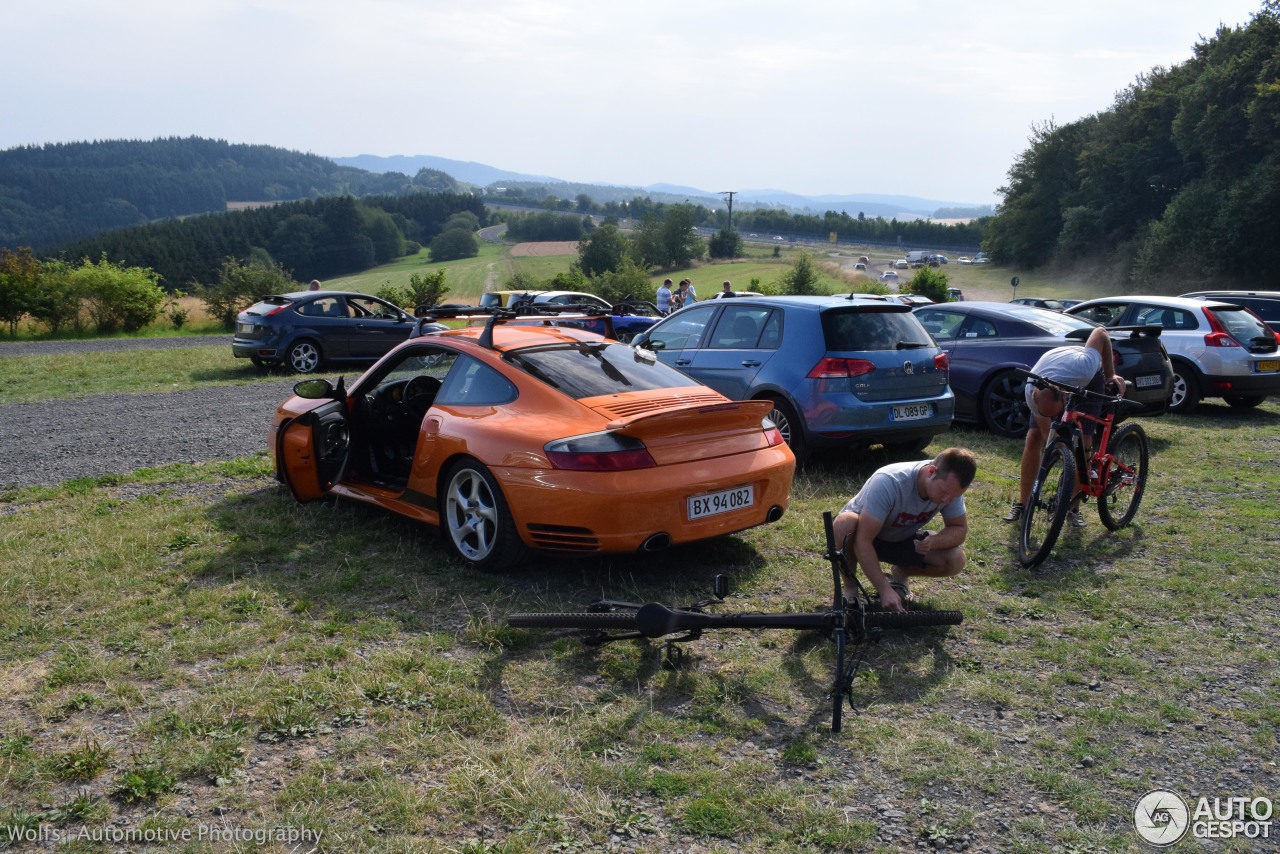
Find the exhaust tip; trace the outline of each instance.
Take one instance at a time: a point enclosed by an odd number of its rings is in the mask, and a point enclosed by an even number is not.
[[[769,510],[766,518],[768,522],[776,522],[782,517],[785,512],[783,508],[777,505],[773,505]]]
[[[670,535],[664,532],[652,535],[642,543],[640,550],[646,552],[654,552],[664,550],[670,547],[672,543]]]

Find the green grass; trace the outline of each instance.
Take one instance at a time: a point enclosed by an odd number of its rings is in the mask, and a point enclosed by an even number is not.
[[[201,466],[178,466],[1,495],[0,502],[0,825],[95,829],[119,820],[179,829],[217,823],[250,828],[296,826],[324,832],[326,851],[595,851],[628,839],[641,851],[887,851],[970,834],[976,851],[1128,851],[1138,846],[1127,815],[1140,795],[1159,784],[1212,793],[1224,769],[1261,768],[1274,780],[1280,705],[1275,514],[1280,407],[1274,400],[1249,413],[1207,404],[1189,416],[1143,420],[1154,447],[1151,481],[1135,527],[1108,535],[1099,523],[1066,535],[1044,568],[1027,572],[1012,557],[1009,528],[996,521],[1015,491],[1019,444],[961,428],[939,441],[972,447],[981,465],[970,495],[969,567],[958,579],[916,585],[933,604],[965,611],[963,626],[888,636],[867,651],[843,734],[828,732],[831,644],[817,634],[720,632],[689,645],[684,669],[659,667],[660,646],[635,641],[593,649],[562,633],[508,629],[507,612],[575,608],[602,594],[638,600],[685,601],[702,596],[716,571],[734,577],[733,610],[812,608],[829,595],[829,568],[821,556],[821,512],[836,509],[885,458],[880,451],[822,456],[795,480],[791,509],[780,522],[731,538],[647,557],[540,561],[501,577],[466,571],[443,552],[432,530],[345,502],[297,505],[271,479],[266,456]],[[884,802],[900,813],[898,842],[878,843]]]

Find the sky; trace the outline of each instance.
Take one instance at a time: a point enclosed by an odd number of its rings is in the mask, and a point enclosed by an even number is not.
[[[769,0],[135,0],[7,0],[0,35],[0,79],[6,96],[0,114],[0,148],[80,141],[196,136],[339,157],[359,155],[431,155],[576,182],[627,185],[676,184],[713,192],[777,189],[805,195],[887,194],[969,204],[992,204],[1035,126],[1050,120],[1062,124],[1109,109],[1117,93],[1154,68],[1181,64],[1222,26],[1246,26],[1262,0],[976,0]]]

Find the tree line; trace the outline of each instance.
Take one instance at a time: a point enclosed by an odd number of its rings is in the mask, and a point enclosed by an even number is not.
[[[1280,3],[1268,0],[1246,26],[1224,27],[1194,46],[1192,59],[1171,68],[1155,67],[1118,94],[1111,109],[1064,125],[1046,121],[1033,126],[1028,148],[1017,157],[1000,192],[1004,202],[986,226],[985,248],[995,261],[1031,267],[1095,262],[1138,284],[1164,290],[1183,282],[1230,278],[1246,284],[1273,283],[1280,272],[1280,258],[1272,249],[1276,222],[1280,220]]]

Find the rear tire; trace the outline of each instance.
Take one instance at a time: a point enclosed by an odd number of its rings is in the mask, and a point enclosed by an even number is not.
[[[1106,472],[1107,488],[1098,501],[1098,510],[1101,521],[1110,530],[1115,531],[1129,524],[1136,513],[1143,497],[1149,464],[1149,446],[1146,435],[1141,426],[1135,423],[1122,425],[1111,437],[1107,452],[1115,459]]]
[[[1070,445],[1056,440],[1046,451],[1035,483],[1024,511],[1019,542],[1019,562],[1026,567],[1032,567],[1044,562],[1059,536],[1073,497],[1077,480],[1075,460]]]
[[[1030,418],[1023,391],[1024,379],[1019,373],[1010,370],[997,373],[988,383],[981,396],[980,421],[989,431],[1005,438],[1019,438],[1026,434]]]
[[[317,371],[322,363],[322,354],[318,345],[309,340],[304,339],[292,344],[286,356],[286,363],[295,373],[308,374]]]
[[[558,628],[567,629],[632,631],[637,630],[635,611],[614,611],[609,612],[557,613],[518,613],[508,615],[508,625],[515,628]]]
[[[1183,363],[1173,363],[1173,383],[1168,405],[1168,413],[1182,414],[1194,410],[1201,400],[1199,381],[1194,369]]]
[[[466,562],[479,570],[488,572],[508,569],[528,557],[528,550],[520,538],[513,518],[498,483],[484,465],[473,459],[463,459],[451,468],[445,480],[444,499],[441,511],[441,526],[452,549]]]
[[[1231,408],[1246,409],[1253,408],[1259,406],[1265,399],[1264,395],[1249,396],[1239,395],[1231,395],[1229,396],[1224,396],[1224,400]]]

